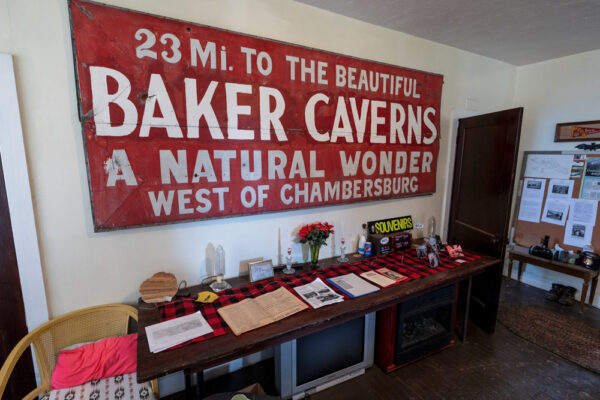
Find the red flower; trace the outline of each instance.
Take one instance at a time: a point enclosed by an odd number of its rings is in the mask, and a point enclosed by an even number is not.
[[[311,245],[326,245],[325,241],[331,233],[334,233],[333,227],[334,226],[326,222],[323,223],[319,222],[317,223],[303,226],[300,230],[299,233],[301,243],[308,243]]]

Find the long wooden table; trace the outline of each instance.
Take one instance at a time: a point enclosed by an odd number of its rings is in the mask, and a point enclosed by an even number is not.
[[[509,250],[508,277],[506,285],[508,286],[512,275],[513,261],[517,261],[518,269],[518,281],[520,282],[526,264],[530,264],[583,279],[579,310],[582,314],[584,306],[590,282],[591,282],[591,291],[589,297],[590,305],[594,298],[600,271],[596,271],[580,266],[534,256],[530,254],[528,248],[521,246],[516,246]]]
[[[448,270],[386,288],[374,293],[314,310],[303,311],[278,322],[237,336],[230,334],[215,337],[205,341],[193,343],[183,347],[154,354],[150,352],[145,332],[145,326],[160,322],[159,311],[155,306],[140,302],[139,307],[137,359],[137,380],[142,382],[183,370],[187,377],[192,374],[312,333],[362,316],[442,287],[471,278],[483,272],[489,267],[499,263],[498,259],[482,255],[480,259]],[[235,287],[240,287],[250,283],[247,276],[226,280]],[[200,291],[209,290],[207,285],[189,288],[193,297]],[[335,259],[320,260],[320,267],[339,264]],[[360,259],[350,255],[352,261]],[[304,270],[310,270],[309,266],[305,265]]]

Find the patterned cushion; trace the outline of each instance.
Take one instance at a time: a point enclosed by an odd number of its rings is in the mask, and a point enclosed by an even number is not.
[[[40,400],[155,400],[150,383],[149,381],[138,385],[136,373],[131,373],[98,380],[93,380],[82,385],[70,388],[54,390],[44,395]]]

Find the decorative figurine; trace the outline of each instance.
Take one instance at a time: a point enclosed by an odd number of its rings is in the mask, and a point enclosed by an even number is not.
[[[286,262],[286,268],[285,268],[281,271],[285,274],[294,274],[296,269],[292,268],[292,250],[293,249],[289,248],[287,250],[287,255],[285,256]]]
[[[416,248],[417,258],[422,259],[427,257],[427,248],[425,245],[421,245]]]
[[[427,256],[429,261],[430,267],[431,268],[435,268],[439,266],[440,264],[439,252],[438,247],[438,240],[434,237],[430,237],[427,243],[430,250],[429,254]]]
[[[340,251],[341,255],[338,257],[337,261],[342,262],[347,262],[350,260],[346,257],[345,252],[346,247],[345,240],[343,237],[341,238]]]

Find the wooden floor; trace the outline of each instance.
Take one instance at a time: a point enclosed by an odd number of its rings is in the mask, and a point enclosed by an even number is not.
[[[577,399],[600,399],[600,375],[593,373],[518,337],[498,323],[495,334],[487,334],[470,323],[467,342],[463,343],[458,342],[453,347],[389,374],[385,374],[377,367],[371,368],[363,375],[308,397],[312,400],[361,399],[408,399],[423,400],[446,399],[484,400],[491,399],[554,399],[558,400]],[[544,291],[513,281],[508,289],[503,289],[502,298],[504,302],[535,304],[564,313],[575,315],[593,326],[600,327],[600,310],[587,306],[583,315],[577,314],[577,307],[567,307],[544,300]],[[225,378],[207,382],[207,389],[209,393],[229,385],[239,388],[258,380],[268,394],[276,394],[272,380],[273,368],[272,359],[253,366],[248,367]],[[184,397],[176,395],[168,398],[174,400]]]

